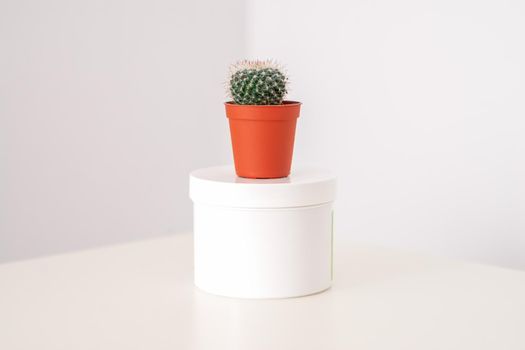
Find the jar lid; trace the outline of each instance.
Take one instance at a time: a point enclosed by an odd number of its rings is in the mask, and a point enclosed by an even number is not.
[[[247,208],[273,208],[296,207],[317,205],[333,201],[335,197],[336,187],[336,177],[327,170],[307,166],[294,168],[291,175],[285,178],[271,179],[250,179],[237,177],[233,166],[220,166],[195,170],[190,175],[190,197],[193,202],[221,206]]]

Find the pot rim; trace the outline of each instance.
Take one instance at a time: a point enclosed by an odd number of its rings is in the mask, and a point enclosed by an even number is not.
[[[230,120],[241,120],[264,121],[289,121],[297,119],[300,113],[301,103],[294,101],[283,101],[283,104],[279,105],[244,105],[236,104],[230,101],[225,103],[226,115]]]

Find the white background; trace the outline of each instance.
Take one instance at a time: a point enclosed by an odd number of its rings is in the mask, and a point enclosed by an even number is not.
[[[187,196],[187,172],[193,168],[231,162],[227,124],[223,110],[223,85],[228,63],[242,57],[275,58],[286,64],[292,80],[290,97],[305,103],[298,123],[295,162],[317,163],[335,169],[341,178],[337,214],[337,231],[340,239],[353,239],[525,269],[525,102],[525,7],[521,1],[435,1],[342,1],[254,0],[202,1],[52,1],[48,2],[3,0],[0,9],[0,261],[10,260],[183,231],[191,228],[191,206]]]
[[[245,4],[240,0],[195,2],[166,0],[139,1],[135,0],[1,0],[0,8],[0,261],[22,258],[183,231],[191,229],[191,205],[187,193],[187,174],[192,169],[230,161],[227,120],[223,112],[225,71],[228,64],[244,54],[245,39],[244,22]]]
[[[525,269],[525,3],[521,1],[482,0],[380,1],[334,1],[312,2],[293,0],[252,0],[249,10],[249,53],[255,57],[277,55],[288,66],[293,82],[291,97],[303,100],[304,107],[298,131],[296,161],[311,161],[332,167],[339,172],[338,231],[341,236]]]

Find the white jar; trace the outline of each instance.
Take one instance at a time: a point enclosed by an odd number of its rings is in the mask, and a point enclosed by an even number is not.
[[[195,283],[197,287],[212,294],[244,298],[282,298],[306,295],[322,291],[330,287],[332,278],[332,249],[333,213],[332,204],[335,197],[336,178],[327,171],[314,168],[297,168],[288,178],[274,179],[248,179],[236,177],[233,166],[223,166],[196,170],[190,174],[190,196],[194,203],[194,253]]]

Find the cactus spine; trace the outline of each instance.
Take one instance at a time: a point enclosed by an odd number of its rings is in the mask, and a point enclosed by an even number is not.
[[[230,96],[236,104],[247,105],[277,105],[282,103],[287,91],[288,78],[283,72],[281,67],[272,61],[268,60],[262,61],[252,61],[244,60],[235,64],[230,67],[229,89]]]

